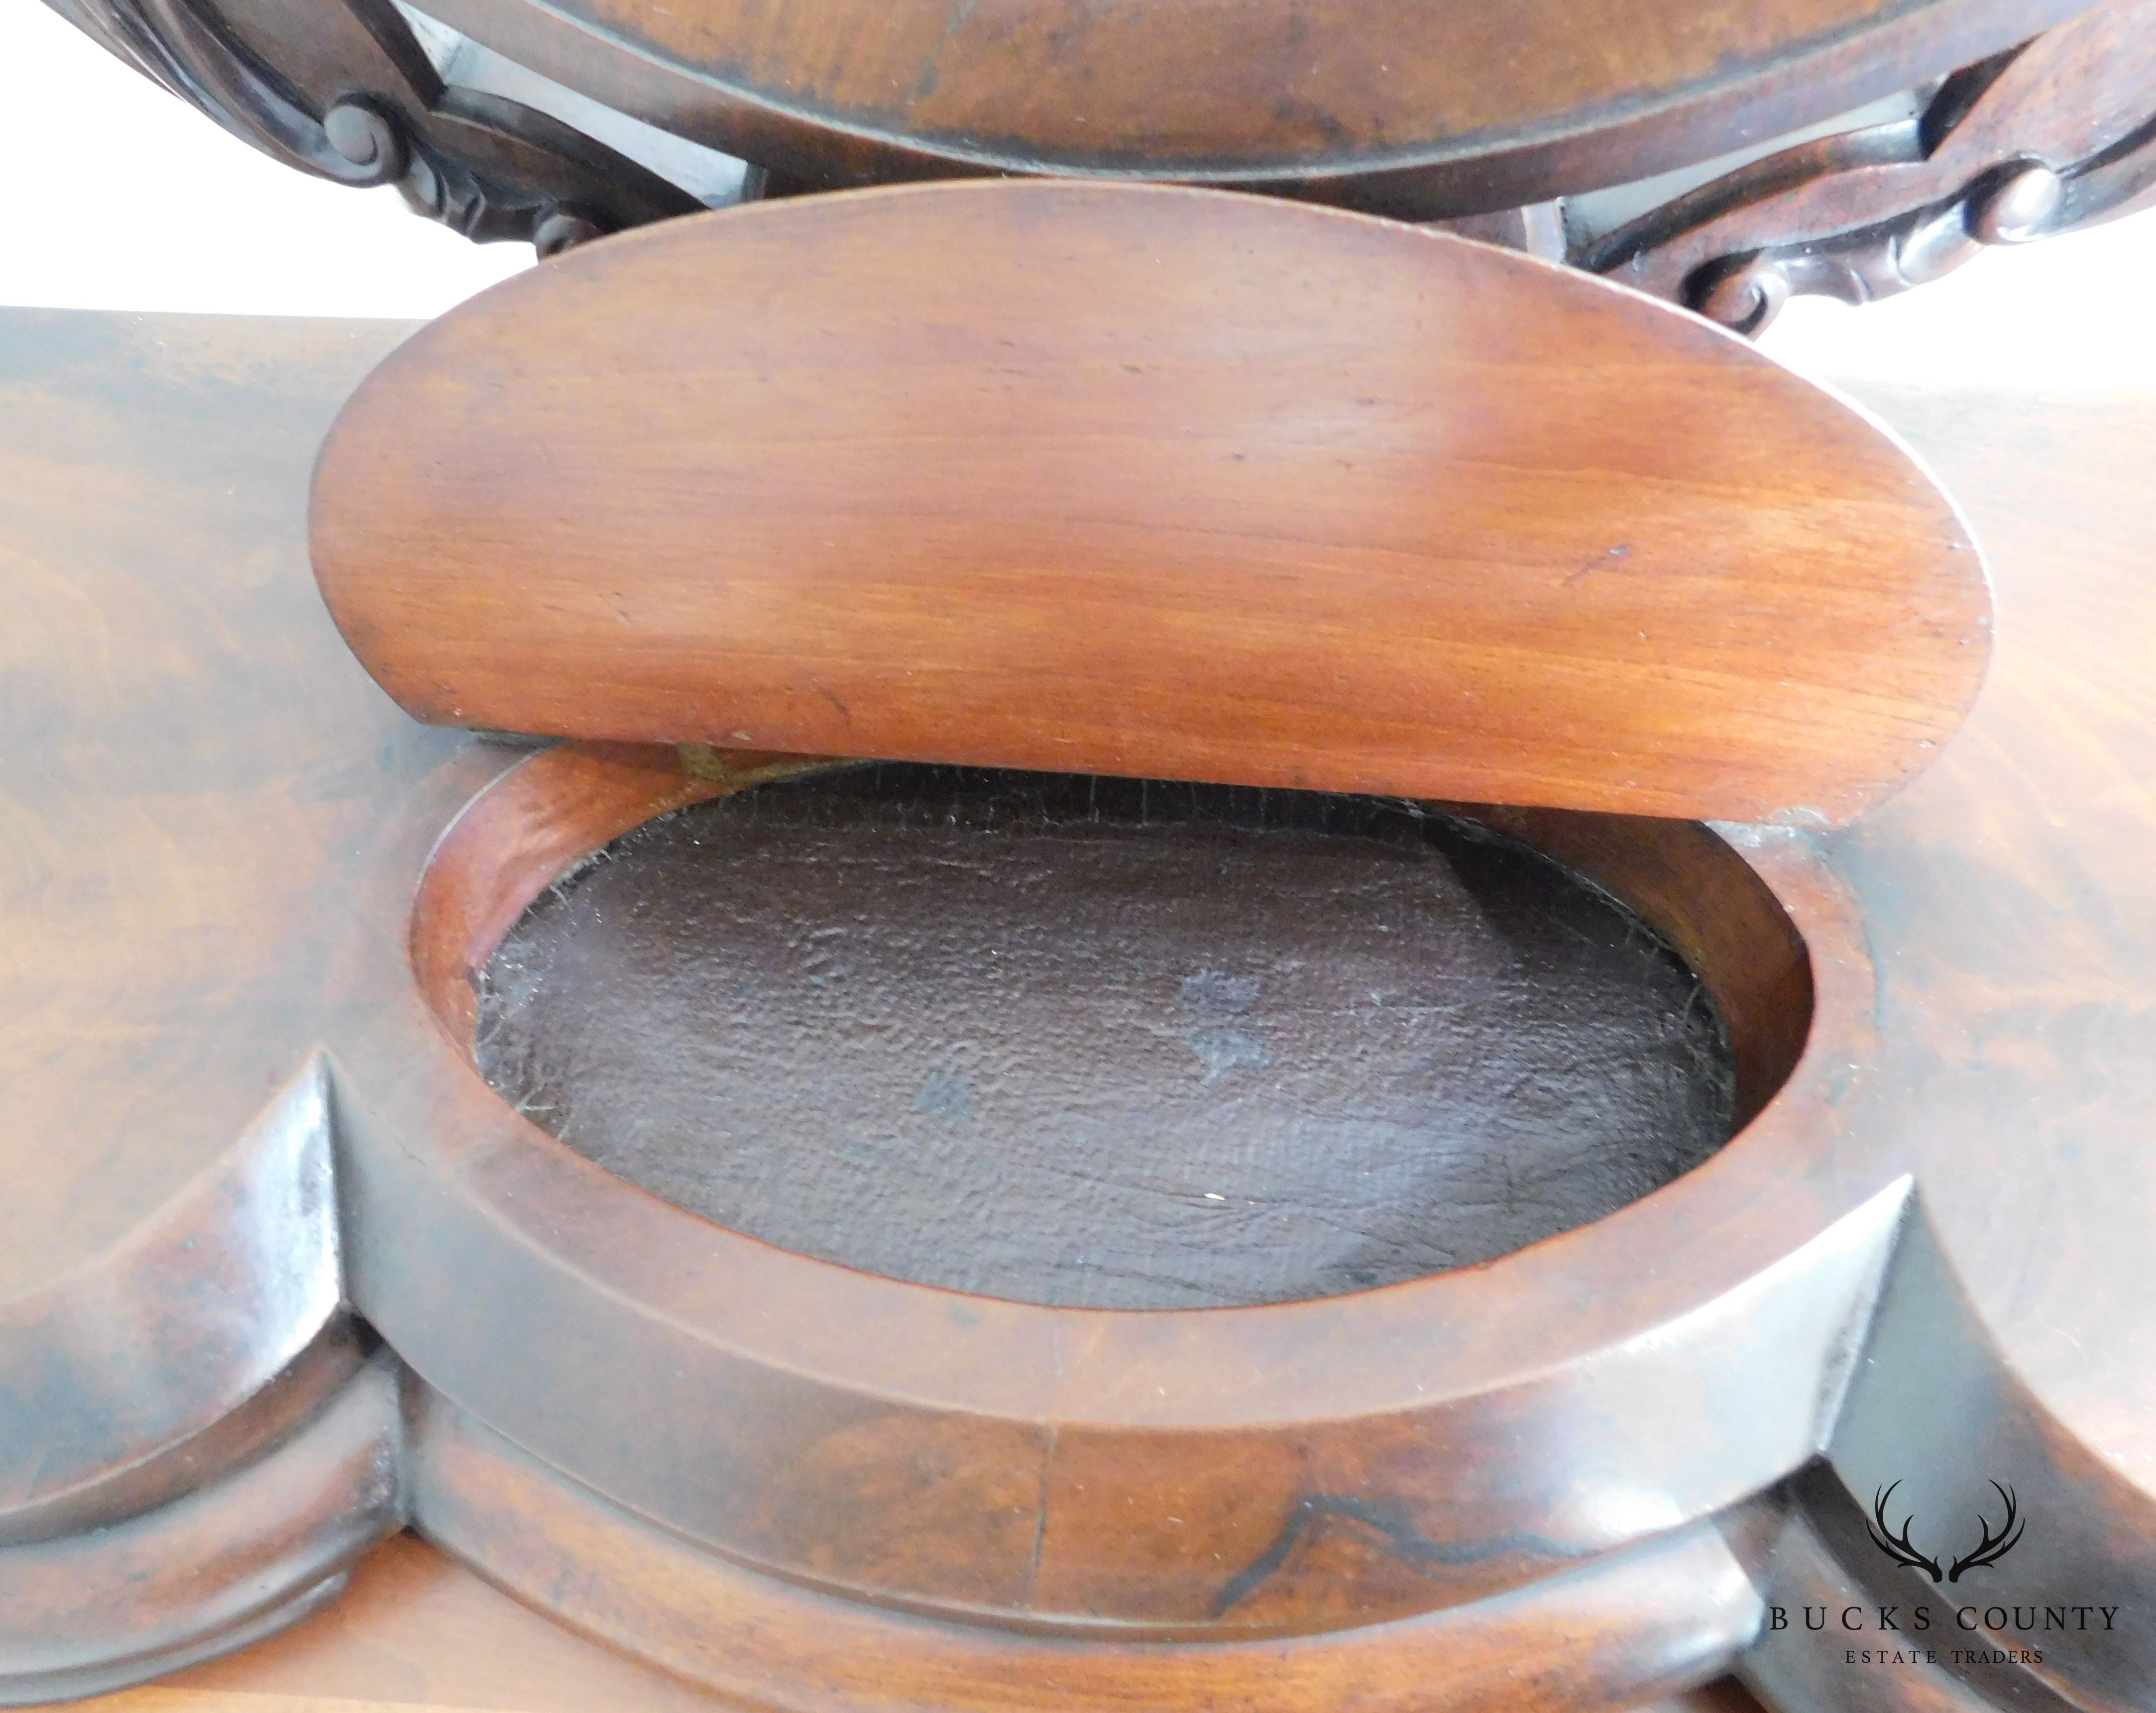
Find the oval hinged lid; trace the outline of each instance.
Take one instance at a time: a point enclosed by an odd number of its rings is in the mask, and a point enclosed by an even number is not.
[[[1989,605],[1979,557],[1953,507],[1897,442],[1854,409],[1692,316],[1589,276],[1412,226],[1276,200],[1166,187],[1014,182],[903,187],[753,205],[601,242],[495,288],[417,334],[366,381],[335,425],[316,474],[311,529],[318,581],[349,644],[393,697],[421,720],[524,731],[1750,820],[1845,823],[1924,765],[1974,696],[1988,654]]]

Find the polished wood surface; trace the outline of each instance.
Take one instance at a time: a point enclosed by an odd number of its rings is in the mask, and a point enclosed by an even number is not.
[[[281,1634],[228,1657],[180,1671],[158,1682],[80,1703],[84,1713],[702,1713],[737,1705],[588,1641],[486,1583],[408,1532],[394,1537],[360,1564],[341,1598]],[[1640,1713],[1758,1713],[1757,1705],[1727,1679],[1640,1710]]]
[[[1194,5],[1162,0],[1106,7],[1086,0],[830,0],[772,9],[747,0],[574,0],[547,8],[511,0],[437,0],[436,16],[593,98],[769,167],[792,182],[819,188],[927,173],[1058,172],[1166,177],[1265,187],[1419,217],[1500,208],[1684,166],[1910,87],[2016,43],[2079,9],[2076,0],[1779,0],[1775,4],[1711,8],[1667,0],[1539,0],[1491,9],[1389,0]]]
[[[961,1298],[783,1254],[639,1195],[551,1143],[489,1092],[469,1059],[473,970],[536,892],[585,852],[660,811],[801,765],[780,759],[577,748],[537,756],[410,726],[369,688],[306,591],[292,536],[306,439],[270,402],[254,402],[261,438],[224,447],[226,484],[176,485],[158,521],[175,543],[242,491],[266,521],[228,525],[213,576],[172,578],[191,617],[126,597],[141,563],[69,498],[101,471],[196,457],[187,426],[283,384],[304,403],[335,396],[335,332],[286,327],[296,360],[263,382],[261,346],[212,348],[217,325],[19,316],[9,418],[38,481],[23,513],[65,577],[26,579],[33,596],[70,589],[145,628],[121,654],[219,663],[218,644],[269,626],[320,678],[265,712],[239,665],[234,702],[205,692],[174,710],[155,776],[98,760],[12,773],[18,828],[132,790],[170,831],[139,845],[70,842],[69,871],[107,875],[151,864],[187,896],[234,864],[312,889],[335,949],[250,964],[244,998],[277,1011],[282,1028],[170,1000],[176,1051],[279,1054],[286,1028],[327,1049],[293,1055],[327,1090],[346,1295],[406,1365],[397,1500],[429,1533],[592,1633],[777,1705],[886,1693],[896,1660],[924,1671],[906,1695],[1000,1705],[1106,1623],[1132,1639],[1087,1670],[1142,1701],[1201,1692],[1214,1669],[1271,1675],[1291,1642],[1294,1678],[1317,1700],[1413,1684],[1372,1613],[1420,1613],[1413,1656],[1443,1667],[1467,1700],[1504,1700],[1537,1614],[1564,1610],[1573,1644],[1537,1673],[1549,1705],[1618,1705],[1717,1671],[1757,1622],[1758,1600],[1712,1528],[1656,1542],[1653,1524],[1591,1497],[1640,1478],[1632,1453],[1685,1483],[1684,1505],[1702,1519],[1772,1479],[1815,1442],[1815,1374],[1861,1310],[1883,1213],[1798,1236],[1802,1254],[1732,1326],[1712,1318],[1629,1345],[1702,1285],[1618,1301],[1605,1285],[1634,1270],[1607,1233],[1563,1240],[1604,1258],[1563,1288],[1574,1311],[1546,1321],[1538,1356],[1465,1300],[1435,1317],[1397,1291],[1222,1316],[1109,1316]],[[1697,826],[1595,823],[1568,859],[1616,890],[1669,894],[1655,910],[1697,967],[1726,971],[1725,1014],[1758,1018],[1738,1071],[1757,1100],[1789,1074],[1789,962],[1708,956],[1719,935],[1755,946],[1789,932],[1753,868]],[[67,965],[38,956],[39,992],[90,1001],[142,917],[112,912],[110,882],[33,895]],[[305,850],[274,820],[253,838],[183,790],[190,765],[253,778],[305,762],[284,795],[318,830]],[[64,607],[34,638],[45,672],[11,677],[33,713],[102,683]],[[1727,1461],[1686,1457],[1645,1419],[1675,1389],[1758,1427]],[[1305,1517],[1308,1471],[1352,1495],[1373,1456],[1438,1507]],[[1537,1471],[1539,1436],[1630,1418],[1589,1470]],[[36,1126],[80,1139],[44,1168],[80,1200],[95,1199],[110,1147],[97,1131]],[[79,1096],[69,1064],[10,1057],[14,1092],[58,1112]],[[1414,1413],[1486,1469],[1481,1489],[1459,1491],[1413,1448]],[[1795,1346],[1786,1385],[1696,1359],[1700,1341],[1727,1353]],[[131,1319],[113,1328],[109,1365],[146,1393],[174,1383],[157,1362],[128,1362]],[[325,1542],[351,1538],[337,1505],[302,1505],[285,1523]],[[143,1676],[190,1654],[130,1651],[116,1635],[99,1669]],[[567,1529],[602,1553],[568,1582],[545,1567]],[[182,1599],[167,1616],[202,1647],[235,1636]],[[1065,1632],[1004,1649],[967,1613]],[[668,1514],[686,1556],[669,1559],[624,1502]],[[1757,1265],[1748,1236],[1708,1271],[1712,1291]],[[110,755],[129,736],[87,722],[68,755]],[[1164,1639],[1193,1633],[1250,1637],[1240,1656]],[[152,950],[181,955],[200,941],[183,915]],[[1193,1380],[1240,1371],[1257,1382],[1240,1396]],[[1442,1293],[1502,1300],[1472,1271]],[[1201,1504],[1190,1517],[1151,1515],[1173,1493]],[[340,751],[315,762],[292,721]],[[1701,889],[1700,862],[1721,862],[1729,883]],[[1554,1595],[1537,1587],[1560,1566],[1577,1572]],[[659,1605],[638,1587],[685,1577]],[[444,1316],[444,1292],[485,1312]],[[640,1628],[666,1611],[671,1640]]]
[[[354,1568],[349,1586],[336,1601],[276,1635],[232,1655],[177,1671],[162,1680],[85,1702],[85,1713],[376,1713],[376,1710],[421,1708],[449,1713],[702,1713],[726,1705],[711,1694],[582,1638],[497,1590],[411,1533],[395,1535]]]
[[[1425,7],[1411,0],[1199,8],[1158,0],[1107,9],[1060,0],[823,3],[770,16],[747,0],[701,0],[668,8],[642,0],[575,0],[562,10],[600,31],[713,70],[744,93],[766,90],[792,110],[873,134],[942,143],[955,154],[997,163],[1029,158],[1094,167],[1209,168],[1230,162],[1246,171],[1292,162],[1337,162],[1363,150],[1400,156],[1512,127],[1525,133],[1599,107],[1643,102],[1818,51],[1837,36],[1879,30],[1892,16],[1876,0],[1789,0],[1729,12],[1658,4],[1522,5],[1500,13]],[[1974,7],[1933,7],[1934,28],[1974,23]]]
[[[1989,646],[1980,559],[1953,509],[1892,440],[1856,413],[1698,321],[1502,251],[1363,217],[1205,192],[1038,184],[910,187],[746,208],[613,240],[506,284],[418,335],[362,387],[331,435],[316,478],[311,550],[326,600],[361,661],[417,717],[499,730],[1816,825],[1849,822],[1930,761],[1976,692]]]
[[[408,726],[361,675],[321,672],[320,603],[287,573],[305,551],[297,495],[335,403],[406,330],[384,324],[79,315],[11,310],[0,318],[0,1133],[8,1188],[0,1218],[0,1699],[83,1695],[237,1644],[333,1598],[351,1562],[400,1524],[397,1372],[366,1356],[343,1298],[320,1019],[266,975],[295,959],[322,970],[337,931],[321,905],[349,888],[372,828],[449,746],[394,741]]]
[[[335,931],[317,905],[342,889],[369,830],[452,746],[446,736],[404,741],[408,726],[361,674],[323,668],[319,597],[284,574],[304,556],[304,515],[293,500],[340,400],[410,330],[405,324],[66,315],[11,310],[0,324],[6,521],[0,531],[0,633],[9,652],[0,721],[7,734],[0,849],[11,927],[0,943],[7,1074],[0,1076],[0,1136],[54,1141],[12,1155],[0,1211],[0,1301],[18,1299],[118,1249],[226,1152],[304,1066],[317,1028],[258,976],[286,960],[321,967]],[[79,1137],[100,1167],[93,1187],[67,1136]],[[165,1026],[181,1015],[196,1022],[182,1037]],[[143,364],[133,389],[113,378]]]
[[[471,974],[533,896],[588,851],[660,812],[800,766],[778,757],[572,746],[540,756],[412,726],[369,687],[306,587],[300,522],[307,453],[367,359],[347,329],[15,312],[4,324],[6,721],[42,741],[5,751],[8,1161],[27,1198],[8,1295],[57,1302],[73,1276],[177,1281],[67,1327],[33,1316],[0,1331],[11,1363],[54,1352],[94,1394],[172,1398],[98,1469],[69,1469],[64,1533],[11,1540],[1,1572],[29,1579],[108,1546],[114,1600],[81,1583],[76,1666],[144,1676],[240,1634],[186,1563],[264,1566],[245,1622],[270,1625],[334,1595],[337,1566],[403,1516],[537,1608],[729,1695],[785,1710],[1211,1705],[1245,1692],[1295,1706],[1612,1707],[1738,1666],[1775,1707],[2015,1705],[2056,1691],[2088,1705],[2139,1705],[2156,1672],[2147,1624],[2047,1639],[2045,1664],[1932,1665],[1852,1688],[1837,1637],[1767,1626],[1774,1604],[1938,1598],[1864,1537],[1870,1495],[1897,1478],[1930,1540],[1996,1478],[2022,1495],[2027,1539],[1981,1577],[1987,1603],[2102,1600],[2141,1615],[2156,1596],[2156,1369],[2140,1305],[2156,1289],[2150,1110],[2155,746],[2143,497],[2156,412],[2148,401],[1880,395],[1971,509],[1994,557],[2001,623],[1995,669],[1966,727],[1908,789],[1843,833],[1485,811],[1633,901],[1772,1043],[1763,1109],[1706,1166],[1613,1216],[1475,1269],[1320,1302],[1193,1314],[1056,1310],[873,1279],[755,1244],[629,1188],[534,1131],[488,1090],[470,1062]],[[294,1237],[328,1230],[341,1264],[316,1404],[210,1446],[198,1484],[131,1485],[129,1461],[196,1444],[204,1331],[230,1333],[229,1405],[319,1296],[228,1285]],[[398,1424],[373,1508],[309,1476],[371,1445],[388,1378]],[[181,1250],[223,1232],[216,1268],[138,1271],[165,1215]],[[280,1492],[246,1531],[187,1532],[253,1482]],[[1792,963],[1711,956],[1717,936],[1772,946],[1778,921],[1804,942]],[[386,1342],[354,1371],[328,1349],[354,1312]],[[18,1698],[45,1656],[1,1634],[0,1670]],[[4,1492],[38,1498],[35,1438],[9,1451]],[[1702,896],[1697,853],[1712,848],[1753,885]],[[333,1164],[334,1206],[309,1191],[319,1135]]]
[[[952,1295],[778,1250],[642,1194],[547,1139],[475,1074],[475,989],[502,933],[562,874],[632,826],[803,764],[706,752],[691,772],[651,746],[570,745],[510,763],[478,796],[420,800],[401,842],[418,883],[384,869],[362,990],[381,999],[339,1031],[341,1167],[353,1301],[420,1372],[460,1377],[415,1432],[417,1507],[435,1536],[511,1579],[579,1516],[603,1539],[618,1517],[592,1489],[760,1574],[682,1577],[699,1660],[740,1686],[732,1646],[767,1654],[782,1705],[916,1644],[906,1627],[848,1626],[858,1658],[829,1659],[834,1607],[810,1600],[803,1638],[776,1644],[766,1571],[835,1597],[1060,1636],[1148,1644],[1340,1632],[1304,1660],[1314,1695],[1347,1691],[1370,1666],[1356,1635],[1376,1619],[1497,1601],[1568,1572],[1577,1599],[1611,1602],[1613,1658],[1566,1690],[1593,1700],[1668,1685],[1748,1612],[1724,1553],[1704,1535],[1671,1558],[1632,1555],[1650,1531],[1604,1490],[1652,1474],[1694,1517],[1735,1504],[1808,1454],[1907,1197],[1892,1182],[1841,1209],[1782,1201],[1690,1245],[1694,1268],[1615,1295],[1605,1289],[1697,1216],[1657,1197],[1497,1263],[1368,1293],[1235,1310],[1101,1312]],[[1740,856],[1703,826],[1661,818],[1483,810],[1645,915],[1701,974],[1733,1035],[1743,1134],[1701,1173],[1743,1200],[1785,1154],[1820,1146],[1864,1034],[1871,975],[1841,893],[1795,845]],[[492,1279],[529,1358],[504,1365],[501,1325],[438,1312],[470,1276]],[[995,1664],[925,1642],[950,1695],[988,1705],[1009,1691]],[[1678,1394],[1732,1428],[1714,1458],[1664,1433],[1655,1418]],[[601,1632],[650,1604],[632,1552],[582,1623]],[[1122,1668],[1130,1692],[1187,1663],[1144,1648]],[[1554,1433],[1594,1447],[1559,1479],[1537,1450]],[[1741,1300],[1742,1311],[1680,1312],[1703,1290]],[[409,910],[412,992],[390,931]],[[1761,1245],[1783,1245],[1781,1264],[1757,1278]],[[584,1484],[554,1491],[549,1464]],[[1524,1292],[1505,1268],[1541,1273]]]

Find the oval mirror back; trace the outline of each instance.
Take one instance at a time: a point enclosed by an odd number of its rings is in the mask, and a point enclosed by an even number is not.
[[[1980,558],[1954,508],[1902,448],[1857,411],[1695,318],[1614,286],[1494,248],[1374,218],[1224,192],[1071,182],[978,182],[804,197],[684,219],[591,245],[488,292],[417,334],[368,378],[337,421],[316,474],[311,542],[320,585],[348,642],[387,690],[421,720],[541,733],[1807,824],[1846,823],[1921,767],[1957,725],[1984,674],[1990,615]]]

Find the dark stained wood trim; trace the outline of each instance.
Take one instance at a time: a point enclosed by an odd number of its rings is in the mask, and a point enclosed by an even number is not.
[[[1614,1217],[1486,1266],[1353,1297],[1245,1310],[1119,1315],[989,1301],[856,1274],[727,1233],[622,1184],[511,1112],[477,1077],[465,1040],[471,980],[525,899],[644,816],[802,764],[751,756],[733,781],[685,774],[668,751],[570,746],[519,761],[436,842],[418,830],[399,844],[432,854],[413,905],[412,998],[343,1044],[337,1085],[356,1301],[425,1379],[511,1438],[617,1501],[745,1563],[882,1603],[1035,1628],[1209,1636],[1320,1628],[1476,1598],[1721,1510],[1818,1453],[1897,1223],[1906,1184],[1885,1177],[1827,1206],[1772,1193],[1814,1145],[1866,1032],[1870,973],[1841,893],[1795,835],[1761,834],[1749,856],[1686,823],[1572,815],[1500,820],[1507,832],[1563,843],[1590,874],[1672,928],[1752,1031],[1739,1057],[1789,1079],[1741,1136],[1705,1168]],[[1381,1577],[1337,1618],[1301,1603],[1291,1575],[1257,1602],[1222,1598],[1280,1535],[1327,1468],[1342,1481],[1390,1483],[1414,1534],[1457,1546],[1403,1586]],[[1159,1499],[1230,1470],[1240,1497],[1229,1513],[1166,1542],[1093,1521],[1123,1516],[1118,1482]],[[1696,1408],[1748,1427],[1707,1459],[1671,1444],[1651,1428],[1675,1388],[1702,1388]],[[1804,1057],[1789,1069],[1788,1003],[1798,933],[1817,972],[1817,1005]],[[1686,1277],[1642,1284],[1625,1257],[1667,1244],[1687,1228]],[[497,1281],[487,1320],[440,1316],[432,1306],[474,1272]],[[1630,1491],[1650,1464],[1671,1509],[1635,1517],[1596,1498],[1605,1480]],[[924,1490],[899,1472],[932,1445],[965,1479]],[[1417,1464],[1411,1446],[1453,1446],[1443,1469]],[[532,1359],[495,1361],[505,1336]],[[1549,1435],[1571,1446],[1556,1477]]]
[[[285,166],[356,187],[395,184],[409,206],[477,241],[529,240],[543,257],[608,231],[696,211],[704,205],[692,194],[547,113],[500,95],[443,82],[406,18],[387,0],[297,0],[297,3],[213,3],[213,0],[52,0],[53,7],[121,59]]]
[[[318,1057],[290,1081],[220,1161],[118,1247],[42,1290],[0,1306],[0,1548],[102,1526],[212,1477],[296,1409],[310,1408],[343,1382],[357,1360],[344,1327],[326,1068]]]
[[[406,726],[369,690],[304,595],[295,459],[257,467],[244,454],[318,433],[333,367],[284,415],[245,388],[350,330],[231,329],[34,315],[9,391],[9,518],[41,555],[20,583],[32,624],[0,631],[12,707],[68,732],[8,780],[36,861],[8,872],[9,922],[28,936],[72,1058],[27,1026],[7,1086],[31,1096],[10,1143],[73,1226],[33,1232],[9,1336],[168,1382],[135,1332],[162,1310],[121,1302],[108,1347],[64,1332],[58,1292],[110,1269],[173,1295],[145,1245],[198,1190],[129,1201],[155,1151],[121,1153],[141,1109],[194,1162],[318,1051],[351,1296],[425,1382],[420,1390],[336,1316],[281,1367],[240,1364],[256,1426],[219,1439],[213,1387],[183,1393],[154,1444],[27,1483],[0,1570],[8,1695],[76,1693],[229,1645],[328,1595],[348,1556],[398,1520],[398,1379],[412,1398],[412,1502],[434,1536],[564,1620],[767,1705],[1034,1705],[1059,1685],[1121,1685],[1147,1707],[1242,1691],[1334,1706],[1357,1685],[1394,1705],[1589,1706],[1709,1671],[1748,1640],[1762,1601],[1844,1586],[1892,1600],[1909,1577],[1847,1531],[1849,1501],[1916,1455],[1956,1494],[1994,1477],[2018,1485],[2033,1524],[1987,1598],[2144,1600],[2154,1587],[2146,1347],[2151,794],[2156,765],[2143,500],[2156,412],[2118,399],[2057,413],[1954,397],[1892,401],[1983,521],[2002,572],[1999,669],[1936,767],[1844,833],[1486,814],[1638,903],[1705,971],[1749,1048],[1753,1099],[1796,1063],[1741,1136],[1707,1166],[1617,1214],[1478,1269],[1329,1301],[1184,1315],[1060,1312],[892,1284],[783,1253],[711,1226],[593,1170],[508,1110],[471,1068],[457,987],[523,899],[644,815],[796,762],[654,750],[526,751]],[[2062,1646],[2041,1671],[1887,1691],[1890,1708],[2046,1695],[2128,1703],[2156,1672],[2146,1628]],[[245,474],[258,510],[215,511],[192,457],[228,393],[262,421],[201,457]],[[1835,1658],[1774,1661],[1763,1630],[1743,1668],[1784,1707],[1808,1705]],[[50,874],[136,876],[157,887],[46,886]],[[213,1465],[183,1494],[166,1476],[198,1451]],[[108,496],[153,497],[154,533]],[[126,403],[119,447],[91,429]]]
[[[79,1697],[137,1682],[243,1644],[301,1617],[335,1595],[350,1564],[403,1524],[398,1466],[403,1435],[398,1364],[385,1353],[370,1362],[292,1433],[257,1459],[150,1511],[76,1535],[0,1548],[0,1703],[22,1705]]]
[[[1574,264],[1688,305],[1749,335],[1762,331],[1789,295],[1810,291],[1862,304],[1941,277],[1992,244],[2022,243],[2119,213],[2156,182],[2156,13],[2148,0],[2107,0],[2019,48],[1946,79],[1919,115],[1802,142],[1748,162],[1573,250]]]
[[[1304,197],[1408,218],[1447,218],[1492,211],[1651,176],[1848,110],[1999,52],[2083,9],[2088,0],[1963,0],[1878,8],[1866,23],[1806,39],[1796,33],[1759,60],[1728,59],[1702,76],[1666,88],[1643,80],[1602,101],[1535,116],[1532,74],[1517,91],[1516,115],[1450,131],[1442,111],[1393,110],[1377,100],[1383,134],[1347,135],[1301,147],[1268,136],[1276,115],[1252,103],[1245,137],[1222,136],[1211,160],[1137,163],[1103,152],[1029,145],[1027,113],[1040,89],[1029,77],[984,75],[969,90],[982,119],[969,133],[936,136],[767,87],[640,39],[636,23],[615,17],[601,24],[568,9],[505,0],[434,0],[434,13],[471,37],[621,111],[767,167],[788,182],[818,189],[954,174],[1061,172],[1210,183]],[[1250,34],[1240,13],[1216,14],[1242,38],[1177,40],[1174,8],[1155,7],[1156,62],[1208,64],[1241,50]],[[802,8],[803,38],[828,35],[872,54],[876,32],[831,28],[832,10]],[[1374,27],[1366,11],[1337,8],[1331,26],[1368,38]],[[887,89],[909,87],[919,67],[895,68]],[[1112,64],[1094,68],[1111,83],[1131,69]]]
[[[1808,947],[1775,888],[1787,888],[1804,900],[1798,908],[1816,922],[1844,926],[1846,907],[1789,843],[1776,848],[1755,832],[1635,817],[1582,814],[1487,805],[1444,805],[1530,844],[1606,889],[1650,922],[1701,977],[1729,1030],[1737,1073],[1736,1121],[1740,1128],[1752,1121],[1786,1084],[1805,1050],[1815,1018],[1814,959],[1845,964],[1854,944],[1843,932],[1822,934],[1817,947]],[[1729,864],[1721,847],[1732,841],[1752,847],[1777,879],[1772,885],[1758,868]]]
[[[1758,1624],[1759,1600],[1722,1529],[1707,1523],[1681,1530],[1519,1591],[1391,1624],[1325,1634],[1196,1645],[959,1630],[773,1580],[706,1553],[601,1500],[431,1393],[414,1413],[413,1481],[417,1526],[501,1585],[583,1631],[770,1713],[836,1713],[871,1706],[902,1713],[1093,1713],[1103,1706],[1295,1706],[1594,1709],[1622,1707],[1706,1681],[1721,1671]]]

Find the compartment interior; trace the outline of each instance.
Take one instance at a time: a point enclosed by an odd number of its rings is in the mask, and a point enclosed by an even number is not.
[[[1682,823],[1699,875],[1674,874],[1655,823],[1558,817],[1583,850],[1648,844],[1663,889],[1708,904],[1709,933],[1665,933],[1578,870],[1460,813],[1372,798],[892,764],[851,764],[750,787],[659,818],[613,841],[539,894],[485,962],[474,1055],[492,1086],[532,1120],[608,1171],[723,1225],[790,1249],[902,1280],[1050,1305],[1155,1310],[1275,1302],[1365,1290],[1484,1261],[1607,1214],[1704,1162],[1786,1074],[1805,1021],[1758,983],[1796,942],[1740,857]],[[1707,980],[1672,949],[1673,937],[1712,952]]]

